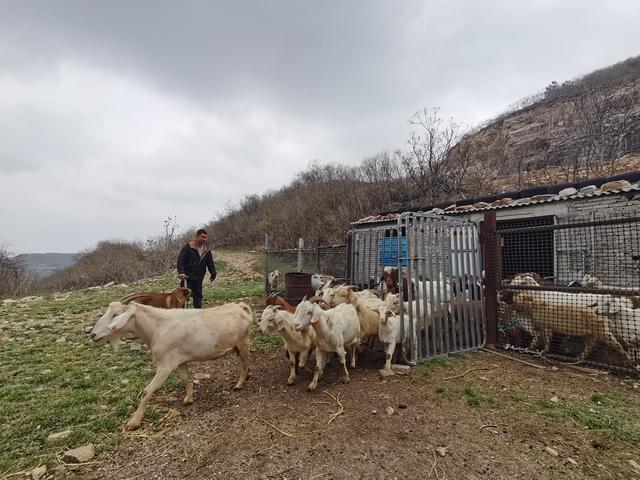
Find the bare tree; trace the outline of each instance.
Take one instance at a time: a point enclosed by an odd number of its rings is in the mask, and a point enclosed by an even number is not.
[[[638,128],[638,117],[640,113],[638,109],[638,86],[632,83],[611,94],[610,90],[584,85],[580,87],[573,103],[578,120],[577,131],[581,148],[580,156],[584,167],[582,171],[585,177],[593,176],[610,175],[615,173],[618,161],[622,156],[630,151],[630,146],[634,146],[638,142],[637,137],[640,132]]]
[[[10,256],[9,252],[6,247],[0,245],[0,296],[12,296],[26,293],[35,279],[24,263],[14,257]]]
[[[405,170],[408,178],[421,198],[432,203],[439,201],[451,196],[454,192],[456,180],[450,175],[455,169],[455,161],[447,161],[451,150],[461,139],[461,127],[451,119],[444,121],[439,114],[440,110],[437,106],[433,108],[425,108],[415,114],[410,123],[416,129],[411,133],[408,143],[408,151],[400,152],[401,163]],[[468,151],[459,150],[461,154],[451,155],[466,164],[469,158]]]

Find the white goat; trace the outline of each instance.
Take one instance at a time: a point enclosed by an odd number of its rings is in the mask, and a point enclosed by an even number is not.
[[[599,278],[593,275],[587,274],[583,277],[581,284],[585,287],[590,288],[620,290],[640,293],[640,287],[623,287],[607,285],[602,282]]]
[[[297,307],[294,316],[294,323],[296,330],[300,331],[312,324],[316,334],[316,365],[313,379],[308,387],[308,391],[314,391],[317,387],[317,382],[323,374],[329,352],[336,352],[344,369],[343,383],[349,382],[349,374],[346,364],[346,349],[351,349],[351,367],[355,369],[356,357],[356,349],[360,340],[360,326],[357,312],[353,305],[347,304],[342,304],[335,308],[325,311],[319,306],[304,299]]]
[[[544,353],[548,352],[553,332],[565,335],[583,337],[585,343],[583,351],[578,357],[580,361],[585,360],[598,340],[625,355],[627,354],[611,331],[609,319],[605,316],[597,314],[595,309],[583,304],[564,304],[545,300],[533,294],[538,292],[528,291],[514,294],[514,309],[530,317],[533,323],[533,327],[536,332],[541,332],[544,343]]]
[[[378,335],[379,341],[383,344],[386,356],[385,364],[383,369],[387,371],[391,371],[391,363],[395,350],[397,344],[402,342],[401,333],[401,317],[390,311],[385,304],[378,308],[379,316],[379,326]]]
[[[610,327],[615,336],[625,348],[627,359],[638,367],[640,360],[640,309],[631,309],[624,305],[618,297],[611,296],[609,300],[600,304],[596,307],[596,311],[601,314],[607,316],[610,320]]]
[[[309,356],[314,347],[315,331],[311,328],[306,328],[298,331],[294,328],[293,315],[287,311],[283,310],[277,305],[269,305],[264,310],[258,327],[260,332],[265,335],[280,334],[284,340],[285,346],[288,352],[291,366],[287,384],[291,385],[295,384],[296,374],[296,356],[300,356],[298,366],[301,368],[306,368]]]
[[[276,292],[277,290],[279,279],[281,275],[279,271],[280,270],[275,270],[271,272],[270,271],[267,278],[270,291],[271,292]]]
[[[91,338],[96,342],[111,341],[126,334],[133,334],[138,337],[150,348],[156,370],[155,376],[144,390],[139,406],[127,424],[128,429],[139,427],[147,403],[153,394],[166,380],[174,370],[185,383],[186,393],[184,404],[193,403],[193,382],[188,366],[189,362],[216,359],[236,352],[240,358],[240,377],[234,389],[241,389],[248,376],[249,349],[250,345],[249,337],[252,320],[251,309],[246,305],[232,303],[209,309],[160,309],[135,303],[124,305],[118,302],[114,302],[109,305],[106,313],[97,321],[91,333]]]

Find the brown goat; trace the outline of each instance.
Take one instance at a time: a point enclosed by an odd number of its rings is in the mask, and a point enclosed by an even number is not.
[[[187,287],[179,287],[168,293],[157,293],[153,292],[137,293],[130,294],[121,299],[119,302],[125,305],[131,302],[165,309],[182,308],[186,305],[191,292]]]
[[[391,293],[396,294],[400,292],[399,277],[399,270],[395,267],[388,266],[384,268],[381,281],[384,283],[386,293]],[[409,282],[407,276],[403,275],[401,280],[402,280],[403,301],[409,301]],[[415,300],[415,287],[413,283],[411,283],[412,295]]]
[[[265,302],[265,306],[272,305],[277,305],[291,314],[295,313],[295,307],[289,304],[285,299],[278,295],[274,293],[266,297]]]

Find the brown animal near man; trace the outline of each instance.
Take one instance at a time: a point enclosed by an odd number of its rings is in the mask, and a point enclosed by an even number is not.
[[[184,308],[190,295],[190,289],[183,287],[179,287],[168,293],[144,292],[146,293],[133,293],[126,296],[121,299],[119,302],[125,305],[131,302],[165,309]]]

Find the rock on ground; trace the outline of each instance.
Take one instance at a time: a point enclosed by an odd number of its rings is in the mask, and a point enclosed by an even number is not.
[[[58,440],[63,439],[69,436],[72,432],[71,430],[67,430],[63,431],[49,434],[47,438],[47,441],[54,441]]]
[[[40,480],[46,474],[47,470],[46,466],[39,466],[35,468],[30,472],[32,480]]]
[[[63,457],[63,461],[70,463],[85,463],[92,459],[95,455],[94,445],[90,444],[88,445],[82,446],[68,451],[64,453]]]

